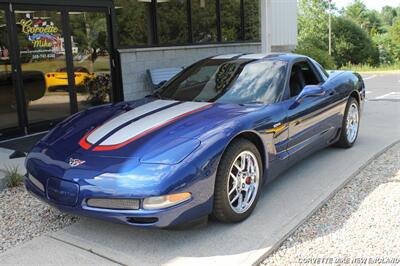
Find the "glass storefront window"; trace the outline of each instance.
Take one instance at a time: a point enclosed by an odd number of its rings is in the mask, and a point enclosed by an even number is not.
[[[152,45],[154,40],[153,35],[152,22],[151,5],[151,1],[133,0],[115,0],[115,8],[117,24],[119,45],[124,46],[135,46]]]
[[[193,40],[195,43],[199,43],[216,42],[217,40],[217,34],[216,11],[216,4],[215,0],[192,0],[192,24]]]
[[[26,103],[28,118],[29,123],[54,120],[60,119],[70,114],[70,98],[68,88],[68,74],[62,70],[66,68],[64,40],[64,35],[61,20],[61,13],[58,11],[49,11],[45,10],[35,11],[30,11],[16,10],[15,15],[17,26],[17,34],[20,50],[20,58],[22,73],[23,87]]]
[[[243,0],[244,2],[244,24],[245,40],[256,41],[260,41],[261,37],[260,36],[261,27],[260,22],[260,4],[259,0]]]
[[[13,86],[12,71],[10,63],[9,50],[8,30],[6,25],[5,10],[0,10],[0,130],[18,126],[17,110],[15,90]]]
[[[157,14],[158,21],[157,23],[159,44],[183,44],[188,42],[188,36],[187,13],[187,0],[172,0],[170,1],[157,1]]]
[[[240,0],[220,0],[221,24],[221,29],[222,41],[233,41],[241,39],[241,23]]]
[[[115,11],[117,23],[117,28],[120,47],[148,47],[162,45],[176,45],[188,43],[213,43],[217,42],[218,36],[217,13],[217,0],[115,0]],[[260,0],[220,0],[220,9],[219,14],[220,22],[221,42],[248,41],[260,41]],[[190,11],[188,8],[188,3],[190,3]],[[188,36],[190,31],[193,36]]]
[[[113,92],[111,59],[110,20],[106,7],[86,8],[82,11],[77,8],[63,8],[40,6],[32,6],[28,8],[22,5],[15,5],[12,12],[1,5],[0,10],[0,139],[13,134],[29,133],[47,129],[73,113],[97,105],[108,103],[115,99]],[[9,39],[10,32],[17,34]]]
[[[78,110],[86,109],[91,106],[110,102],[111,87],[111,82],[110,63],[106,15],[102,12],[69,12],[71,33],[74,73],[75,85],[77,94]]]

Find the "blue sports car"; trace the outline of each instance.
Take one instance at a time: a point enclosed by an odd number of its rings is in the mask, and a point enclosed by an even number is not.
[[[339,71],[328,73],[314,60],[305,56],[293,54],[231,54],[211,57],[197,62],[185,69],[163,85],[157,92],[140,100],[106,105],[91,108],[71,116],[51,130],[33,149],[28,155],[26,161],[27,174],[25,180],[26,189],[44,201],[66,212],[95,217],[142,227],[172,227],[192,224],[204,221],[210,216],[221,222],[240,222],[247,218],[255,207],[264,184],[270,181],[296,162],[319,149],[332,145],[348,148],[354,144],[358,134],[361,110],[365,99],[365,87],[361,76],[353,72]]]

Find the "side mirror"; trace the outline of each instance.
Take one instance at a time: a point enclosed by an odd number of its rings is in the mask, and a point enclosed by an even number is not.
[[[318,85],[306,85],[297,97],[295,101],[299,103],[302,102],[305,98],[309,97],[313,97],[324,96],[325,94],[325,90],[321,87]]]
[[[317,85],[306,85],[300,93],[296,98],[290,109],[293,109],[297,107],[305,98],[310,97],[314,97],[323,96],[325,95],[325,91],[321,86]]]

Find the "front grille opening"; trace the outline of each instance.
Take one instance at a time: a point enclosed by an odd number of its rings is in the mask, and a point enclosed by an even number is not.
[[[139,209],[139,201],[138,199],[120,198],[88,198],[86,202],[87,206],[95,208],[111,209],[124,210],[135,210]]]
[[[149,224],[156,223],[158,220],[158,218],[154,217],[128,217],[127,220],[129,223],[140,224]]]

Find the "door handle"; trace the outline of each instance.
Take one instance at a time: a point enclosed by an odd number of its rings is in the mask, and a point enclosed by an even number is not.
[[[335,91],[332,89],[326,91],[326,95],[331,96],[335,94]]]

